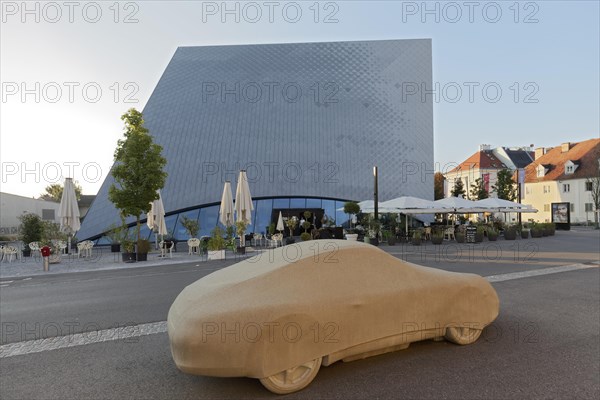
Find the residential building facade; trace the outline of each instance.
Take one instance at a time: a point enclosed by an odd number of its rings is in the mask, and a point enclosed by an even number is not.
[[[586,141],[575,143],[568,142],[552,148],[538,148],[535,152],[535,160],[525,170],[525,181],[523,193],[523,202],[529,204],[538,209],[538,213],[532,215],[534,220],[542,222],[551,222],[551,203],[564,202],[569,203],[571,223],[588,223],[594,221],[595,207],[593,203],[592,193],[595,184],[590,180],[600,175],[600,139],[591,139]]]

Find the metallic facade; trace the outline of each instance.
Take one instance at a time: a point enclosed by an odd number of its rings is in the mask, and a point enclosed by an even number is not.
[[[230,180],[234,189],[239,169],[246,169],[253,198],[297,197],[363,200],[373,198],[373,165],[379,167],[379,198],[381,202],[404,194],[433,200],[433,96],[424,96],[420,91],[432,88],[431,40],[427,39],[372,41],[187,47],[178,48],[143,111],[147,127],[157,143],[163,146],[169,175],[162,193],[167,215],[219,202],[225,180]],[[118,223],[118,213],[106,195],[113,179],[109,176],[103,184],[83,223],[78,236],[79,240],[98,236],[112,223]]]

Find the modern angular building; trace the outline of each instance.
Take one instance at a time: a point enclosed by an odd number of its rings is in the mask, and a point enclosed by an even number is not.
[[[432,96],[420,92],[432,89],[432,58],[431,39],[344,42],[184,47],[178,48],[143,111],[146,126],[168,160],[168,176],[162,195],[167,215],[167,224],[178,239],[188,239],[180,223],[180,217],[199,218],[202,235],[208,234],[217,223],[219,205],[224,181],[230,180],[235,191],[239,169],[246,169],[255,206],[249,231],[264,232],[280,210],[290,213],[308,209],[331,218],[340,226],[348,217],[338,210],[348,200],[373,199],[373,165],[379,168],[379,200],[385,200],[404,195],[433,199],[433,113]],[[119,222],[118,213],[108,198],[108,189],[113,181],[110,174],[103,184],[77,235],[80,240],[100,238],[110,224]]]

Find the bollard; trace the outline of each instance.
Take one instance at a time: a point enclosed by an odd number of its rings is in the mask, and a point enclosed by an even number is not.
[[[48,272],[49,270],[49,265],[50,247],[48,246],[44,246],[40,249],[43,260],[43,268],[45,272]]]

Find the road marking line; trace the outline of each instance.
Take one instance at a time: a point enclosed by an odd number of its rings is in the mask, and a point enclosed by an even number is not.
[[[598,268],[598,265],[580,264],[569,265],[556,267],[546,268],[527,271],[495,275],[484,277],[490,282],[499,282],[537,276],[559,273],[592,268]]]
[[[124,327],[79,333],[63,336],[5,344],[0,346],[0,359],[10,357],[67,348],[81,346],[98,343],[116,340],[120,340],[167,332],[167,324],[165,320],[161,322],[150,323]]]
[[[50,338],[18,342],[0,345],[0,359],[5,358],[42,352],[61,349],[117,340],[128,339],[167,332],[167,321],[161,321],[162,322],[149,323],[137,325],[103,330],[93,331],[69,335]],[[598,268],[600,265],[595,264],[577,264],[512,273],[509,273],[484,277],[490,282],[499,282],[537,276],[594,268]]]

